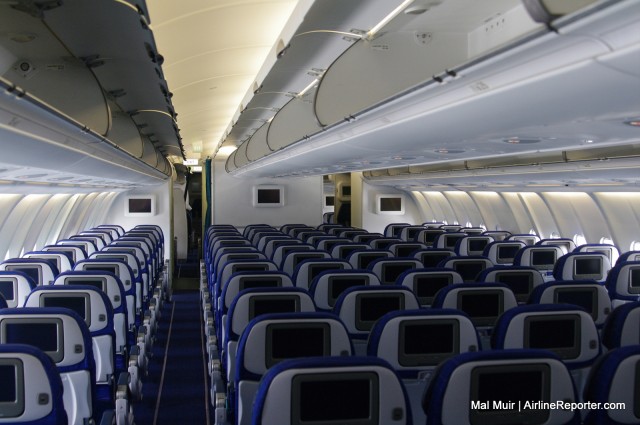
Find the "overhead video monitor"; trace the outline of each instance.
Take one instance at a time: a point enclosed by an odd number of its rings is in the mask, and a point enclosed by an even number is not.
[[[398,360],[401,366],[433,366],[454,355],[459,353],[460,349],[459,346],[460,332],[458,320],[452,319],[408,320],[400,323],[399,334],[399,356]]]
[[[477,291],[472,290],[468,291],[460,291],[457,295],[457,308],[469,315],[475,326],[493,326],[499,316],[503,313],[504,299],[504,293],[500,290],[479,290]]]
[[[251,297],[249,301],[249,321],[260,315],[274,313],[288,313],[300,311],[300,298],[296,295],[262,295]]]
[[[342,373],[325,373],[301,374],[293,377],[291,392],[291,425],[332,424],[339,425],[376,425],[380,423],[379,416],[379,378],[377,374],[372,372],[346,372]]]
[[[62,320],[57,318],[4,318],[0,325],[0,343],[23,344],[35,346],[47,354],[56,363],[62,361],[64,357],[63,328]]]
[[[580,316],[572,314],[561,314],[563,315],[543,316],[530,316],[525,318],[524,323],[524,348],[529,348],[546,349],[552,351],[564,360],[575,359],[579,357],[581,345],[580,333],[581,327]]]
[[[431,305],[438,291],[443,288],[453,283],[453,277],[449,274],[435,274],[423,275],[417,274],[414,276],[413,291],[416,295],[421,305]]]
[[[343,292],[352,287],[359,286],[364,286],[369,284],[369,277],[367,276],[334,275],[328,278],[328,302],[329,306],[333,307],[340,296]]]
[[[361,331],[369,331],[373,326],[377,320],[385,314],[390,312],[404,309],[404,296],[400,293],[363,293],[356,295],[356,328]]]
[[[265,355],[265,361],[268,369],[281,361],[292,358],[329,356],[331,354],[330,325],[327,323],[276,323],[267,325],[266,332]]]
[[[285,205],[284,186],[282,185],[258,185],[253,187],[253,207],[281,207]]]
[[[327,207],[331,207],[335,206],[335,196],[333,195],[326,195],[324,198],[324,206]]]
[[[130,196],[126,197],[125,202],[125,208],[124,215],[130,217],[150,217],[156,215],[156,200],[154,195],[140,195],[138,196]]]
[[[0,410],[3,418],[12,418],[20,416],[24,413],[25,406],[24,389],[24,365],[22,361],[18,359],[2,358],[0,361],[0,382],[3,382],[0,386]]]
[[[471,381],[470,402],[480,402],[487,403],[488,409],[471,409],[469,415],[470,424],[475,425],[536,424],[546,423],[550,414],[549,410],[525,410],[520,408],[525,402],[538,401],[545,403],[550,401],[551,372],[549,366],[545,364],[511,365],[477,366],[471,372]]]

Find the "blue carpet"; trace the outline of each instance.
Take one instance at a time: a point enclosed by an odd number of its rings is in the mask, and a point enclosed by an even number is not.
[[[208,387],[206,372],[203,366],[203,351],[201,343],[201,317],[199,292],[184,292],[173,294],[173,304],[166,304],[163,310],[163,315],[157,333],[157,339],[153,350],[154,356],[150,361],[149,376],[144,379],[143,400],[134,405],[135,419],[136,425],[154,425],[154,416],[158,405],[156,425],[200,424],[207,425],[206,398]],[[168,346],[164,379],[161,381],[167,342]],[[172,307],[173,309],[173,322],[170,328]]]

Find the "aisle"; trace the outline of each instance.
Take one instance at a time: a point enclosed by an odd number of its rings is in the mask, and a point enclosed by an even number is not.
[[[157,334],[157,338],[149,370],[149,376],[144,380],[143,400],[135,405],[135,420],[137,425],[161,425],[194,424],[209,425],[208,377],[206,373],[206,360],[202,338],[202,320],[199,305],[199,293],[194,291],[174,292],[173,303],[167,303],[163,310],[163,314]]]

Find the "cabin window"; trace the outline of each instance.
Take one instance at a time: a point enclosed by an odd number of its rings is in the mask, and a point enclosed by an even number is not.
[[[577,247],[578,246],[583,245],[587,243],[586,238],[581,234],[575,234],[573,237],[573,239]]]
[[[551,233],[549,237],[551,239],[557,239],[561,238],[560,234],[557,232],[555,231]]]
[[[532,227],[529,231],[530,236],[531,235],[536,235],[537,237],[537,233],[535,229],[533,228]]]
[[[640,250],[640,241],[632,241],[630,245],[630,251],[636,251]]]
[[[614,245],[613,241],[611,237],[606,237],[606,236],[601,238],[599,243],[601,244],[605,244]]]

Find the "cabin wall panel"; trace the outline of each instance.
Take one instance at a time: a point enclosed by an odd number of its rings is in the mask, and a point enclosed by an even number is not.
[[[521,193],[520,196],[533,222],[533,228],[538,236],[541,238],[548,238],[552,232],[548,229],[557,229],[558,226],[549,208],[541,194],[533,193]],[[529,233],[526,231],[522,233]]]
[[[631,243],[640,241],[640,193],[593,193],[594,200],[599,206],[609,226],[611,232],[610,236],[621,252],[630,251]]]
[[[444,193],[456,214],[456,220],[460,225],[465,226],[470,222],[473,226],[477,226],[483,222],[482,216],[473,198],[470,197],[469,193],[456,191],[448,191]]]
[[[88,211],[97,196],[97,193],[91,193],[86,195],[82,195],[70,215],[69,215],[62,233],[64,237],[68,237],[86,229],[86,224]]]
[[[176,241],[176,258],[180,260],[186,260],[188,256],[188,228],[185,197],[186,182],[181,184],[174,183],[173,190],[173,215],[174,237]]]
[[[168,181],[156,186],[148,186],[144,188],[136,189],[119,193],[114,199],[111,205],[104,221],[109,224],[114,224],[122,226],[125,230],[129,230],[138,225],[156,225],[160,226],[164,235],[166,246],[170,249],[165,249],[165,259],[169,259],[172,253],[171,232],[170,192],[172,183],[169,179]],[[156,211],[154,216],[150,217],[128,217],[124,215],[125,209],[125,204],[127,196],[136,196],[152,195],[156,198]]]
[[[31,227],[34,223],[39,211],[46,203],[51,195],[27,195],[13,208],[9,216],[0,231],[0,240],[8,242],[5,246],[5,258],[19,257],[24,252],[30,251],[34,249],[35,240],[26,245],[25,244],[27,238]]]
[[[213,193],[212,224],[230,224],[241,227],[256,223],[263,223],[278,226],[288,223],[303,223],[316,226],[322,222],[323,185],[321,176],[317,176],[301,178],[279,179],[262,178],[256,179],[238,179],[226,174],[224,161],[213,161],[214,170],[212,183]],[[283,185],[285,190],[285,205],[281,207],[253,207],[253,186],[261,184],[276,184]]]
[[[420,211],[412,196],[408,192],[391,187],[370,185],[365,181],[363,181],[362,198],[362,227],[370,232],[384,233],[385,227],[389,224],[403,222],[414,224],[422,223],[421,219]],[[403,215],[396,215],[376,214],[376,194],[404,195],[405,210]]]
[[[49,211],[45,218],[38,224],[41,228],[37,238],[36,245],[38,250],[46,245],[55,243],[57,239],[57,232],[58,228],[56,225],[57,222],[63,220],[61,213],[65,206],[73,195],[69,194],[56,194],[51,198],[47,204]]]
[[[542,197],[546,200],[558,226],[558,232],[561,236],[572,238],[577,234],[584,235],[588,243],[598,243],[603,236],[611,236],[609,226],[599,207],[588,193],[543,193]]]
[[[433,211],[424,196],[422,192],[418,191],[413,191],[409,193],[412,197],[418,211],[418,213],[421,218],[422,222],[429,221],[433,220],[434,215]],[[415,224],[420,224],[419,222]]]
[[[500,223],[500,230],[506,230],[515,233],[528,233],[530,229],[534,228],[535,224],[528,210],[526,205],[518,192],[510,192],[506,193],[503,193],[502,196],[515,219],[517,225],[512,228],[503,227]]]
[[[482,216],[482,223],[473,224],[478,225],[483,224],[488,230],[507,229],[517,229],[517,222],[513,212],[502,197],[496,192],[469,192]]]
[[[434,220],[439,222],[442,221],[452,222],[455,218],[455,214],[450,203],[449,203],[447,199],[442,192],[429,191],[423,193],[427,202],[430,206],[434,214],[434,217],[426,217],[426,221],[430,221]]]

